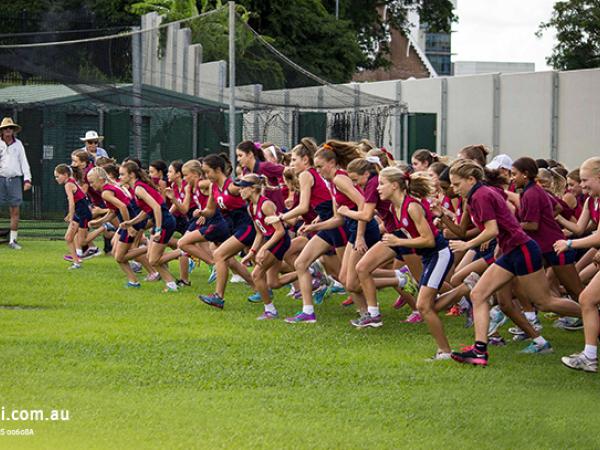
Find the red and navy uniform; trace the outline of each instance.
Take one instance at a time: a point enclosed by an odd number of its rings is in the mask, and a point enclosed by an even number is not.
[[[283,173],[285,168],[282,164],[274,163],[267,161],[259,161],[257,160],[253,169],[243,168],[242,172],[244,176],[245,174],[254,173],[266,177],[268,182],[267,184],[269,188],[264,190],[264,195],[276,205],[277,214],[282,213],[285,209],[284,198],[284,192],[281,187],[282,184],[285,185],[283,178]]]
[[[269,200],[266,196],[261,195],[258,200],[257,204],[255,205],[250,202],[248,205],[248,212],[257,230],[261,232],[266,241],[270,240],[275,232],[274,226],[265,223],[265,215],[262,209],[265,201]],[[292,243],[286,230],[284,236],[275,244],[269,250],[277,259],[281,261]]]
[[[376,220],[374,218],[366,224],[364,235],[365,242],[368,248],[371,247],[380,241],[381,236],[379,231],[379,227]],[[331,182],[331,186],[333,195],[336,202],[336,206],[338,207],[343,205],[354,211],[358,209],[356,204],[342,192],[336,189],[335,183]],[[358,226],[358,221],[346,217],[345,222],[345,228],[348,234],[348,242],[354,245],[356,241]],[[349,176],[345,170],[338,169],[335,175]],[[356,187],[364,198],[365,193],[358,187]]]
[[[101,196],[101,193],[97,191],[93,188],[89,182],[88,177],[89,172],[95,167],[93,163],[90,162],[83,171],[83,177],[84,183],[88,185],[87,195],[92,205],[102,209],[106,209],[107,207],[104,201]]]
[[[135,183],[134,191],[138,188],[142,188],[160,205],[162,218],[161,236],[158,243],[165,244],[169,242],[175,231],[176,224],[175,219],[168,209],[164,199],[160,193],[154,188],[138,179]],[[156,227],[156,221],[152,207],[136,195],[138,207],[148,215],[154,221],[154,227]],[[153,233],[156,231],[153,227]]]
[[[102,188],[102,192],[109,191],[113,193],[116,198],[126,206],[130,219],[132,219],[138,215],[140,211],[137,205],[120,187],[110,184],[105,184]],[[130,236],[127,229],[119,229],[119,241],[129,244],[133,242],[135,236]],[[108,209],[115,212],[120,223],[124,220],[118,207],[117,207],[109,201],[105,202]],[[132,226],[137,231],[145,229],[148,220],[144,220]]]
[[[435,241],[434,247],[428,248],[417,248],[416,253],[422,257],[423,269],[423,273],[420,282],[420,286],[425,286],[439,290],[450,269],[454,260],[454,256],[448,245],[447,241],[433,224],[433,218],[428,208],[418,200],[406,194],[398,211],[392,204],[391,209],[395,223],[395,229],[402,232],[405,239],[413,239],[419,237],[420,234],[415,223],[409,214],[408,209],[411,204],[416,204],[423,209],[424,214],[428,224],[433,234]],[[402,247],[392,247],[400,257],[408,252]]]
[[[67,184],[70,183],[74,185],[76,189],[73,195],[75,206],[75,212],[72,221],[78,223],[80,228],[88,228],[88,222],[92,219],[92,215],[88,199],[83,191],[77,182],[74,178],[70,178],[67,180]]]
[[[579,219],[580,216],[584,208],[585,203],[588,197],[588,196],[582,193],[576,196],[577,205],[574,209],[574,213],[576,218]]]
[[[247,247],[251,246],[255,237],[255,230],[247,210],[247,203],[238,195],[234,195],[229,192],[229,187],[233,182],[231,178],[227,178],[221,188],[215,183],[211,184],[212,195],[224,218],[229,227],[230,234],[232,235]]]
[[[386,232],[391,233],[395,231],[395,222],[393,214],[391,211],[391,202],[387,200],[382,200],[377,189],[379,182],[379,178],[377,172],[372,172],[365,186],[365,203],[374,203],[377,213],[383,222]]]
[[[308,172],[313,176],[313,186],[311,187],[310,204],[310,210],[313,210],[320,219],[323,222],[333,217],[333,207],[332,192],[325,181],[314,167],[309,167]],[[317,232],[317,236],[329,244],[334,248],[345,247],[348,241],[348,232],[341,226],[331,229],[321,230]],[[305,223],[309,223],[305,218]]]
[[[600,198],[590,196],[587,200],[587,205],[589,212],[590,216],[590,220],[594,222],[595,225],[598,225],[600,218]]]
[[[521,195],[520,206],[517,217],[522,222],[537,223],[538,227],[537,230],[526,230],[527,234],[536,241],[541,250],[546,264],[550,266],[560,266],[574,263],[576,259],[576,253],[574,249],[570,249],[566,252],[557,255],[552,245],[557,241],[565,238],[561,228],[554,218],[554,204],[552,198],[557,202],[558,198],[547,192],[543,188],[533,181],[530,181],[525,187]]]
[[[466,198],[472,221],[480,230],[484,230],[484,225],[487,221],[495,220],[498,228],[497,240],[502,254],[494,263],[517,276],[526,275],[538,271],[543,267],[543,263],[541,251],[537,243],[524,232],[517,219],[510,211],[503,196],[495,189],[478,182],[473,187]]]
[[[218,244],[222,243],[230,237],[229,225],[226,223],[221,214],[220,208],[217,207],[213,216],[209,218],[205,218],[205,222],[201,225],[198,225],[195,218],[190,219],[188,227],[188,231],[192,232],[197,231],[208,241]],[[201,190],[197,184],[192,193],[192,201],[197,209],[201,211],[207,207],[209,196],[204,194]]]
[[[189,216],[176,208],[172,213],[175,218],[176,222],[176,231],[183,235],[188,228],[189,222]],[[173,183],[171,187],[173,191],[174,197],[182,204],[185,200],[185,192],[187,183],[184,179],[180,187],[177,183]],[[192,206],[190,202],[190,211]]]

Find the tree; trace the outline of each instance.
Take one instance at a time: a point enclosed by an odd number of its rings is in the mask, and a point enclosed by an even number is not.
[[[600,2],[596,0],[569,0],[555,3],[553,13],[549,21],[541,23],[536,34],[538,37],[550,29],[555,29],[557,42],[553,49],[552,55],[545,59],[548,64],[557,70],[570,70],[599,67],[600,63]]]

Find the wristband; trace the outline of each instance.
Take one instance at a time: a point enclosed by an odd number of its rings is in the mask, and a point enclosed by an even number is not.
[[[567,243],[567,248],[571,249],[572,247],[573,242],[570,238],[568,241],[567,239],[566,245]]]
[[[256,254],[257,253],[255,249],[254,248],[250,248],[249,252],[250,251],[252,253]]]
[[[155,227],[155,233],[158,233],[162,231],[162,228],[160,227]]]

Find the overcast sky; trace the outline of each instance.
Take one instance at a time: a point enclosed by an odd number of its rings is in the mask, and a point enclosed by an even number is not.
[[[534,34],[537,30],[540,22],[546,21],[550,18],[555,0],[458,0],[458,6],[456,12],[460,21],[453,26],[452,45],[453,61],[491,61],[514,62],[534,62],[536,71],[550,70],[545,61],[545,57],[550,56],[555,38],[551,29],[539,39]]]

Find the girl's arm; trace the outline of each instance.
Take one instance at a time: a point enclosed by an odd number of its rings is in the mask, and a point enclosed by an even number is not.
[[[425,214],[423,207],[418,204],[413,202],[408,207],[408,214],[415,224],[415,225],[420,236],[413,238],[399,238],[391,234],[386,234],[383,241],[386,242],[391,246],[399,246],[411,248],[430,248],[435,247],[435,238],[427,220]]]
[[[590,198],[588,198],[584,204],[582,212],[577,222],[576,223],[569,221],[562,216],[558,216],[557,220],[560,225],[570,231],[575,235],[580,235],[585,233],[589,224],[590,220],[590,215],[588,205]]]
[[[451,241],[450,246],[452,250],[461,251],[466,251],[466,250],[479,247],[482,244],[496,237],[499,233],[497,222],[494,218],[494,220],[489,220],[484,223],[484,229],[479,235],[472,239],[468,241]]]
[[[130,220],[129,213],[126,205],[115,196],[113,192],[109,191],[103,191],[101,195],[104,201],[110,203],[116,207],[117,207],[121,214],[123,221]],[[113,211],[109,211],[106,217]],[[114,218],[114,212],[113,215]]]
[[[66,182],[65,185],[65,191],[67,196],[68,204],[68,213],[66,218],[65,216],[65,222],[70,222],[73,218],[75,214],[75,207],[74,194],[77,188],[72,182]]]
[[[279,215],[279,217],[273,216],[268,217],[265,221],[269,224],[273,224],[278,220],[286,221],[303,215],[309,211],[310,205],[311,188],[312,188],[314,181],[312,176],[308,171],[304,171],[299,175],[300,193],[300,197],[299,204],[291,210],[283,214]]]
[[[600,246],[600,223],[599,223],[596,231],[589,236],[583,238],[572,240],[559,240],[554,243],[554,248],[556,252],[560,254],[567,250],[571,248],[578,249],[584,249],[589,248],[596,247]]]
[[[183,215],[188,213],[191,201],[191,185],[185,185],[185,196],[183,201],[180,201],[177,197],[173,196],[171,199],[172,205],[170,209],[170,212],[180,211]]]
[[[286,232],[285,228],[282,223],[278,221],[272,225],[275,229],[274,233],[270,239],[261,246],[260,250],[262,252],[270,249],[274,246],[283,238]],[[276,208],[274,203],[270,201],[265,201],[262,206],[262,211],[265,217],[271,216],[276,214]]]
[[[135,190],[136,197],[143,201],[152,208],[154,217],[154,222],[155,228],[162,229],[162,216],[161,205],[157,202],[154,199],[147,191],[140,186],[138,186]]]
[[[216,207],[216,202],[212,194],[210,194],[208,199],[207,204],[204,210],[198,212],[198,215],[207,218],[209,218],[215,215],[217,206]],[[210,192],[212,192],[212,188],[211,187]]]

